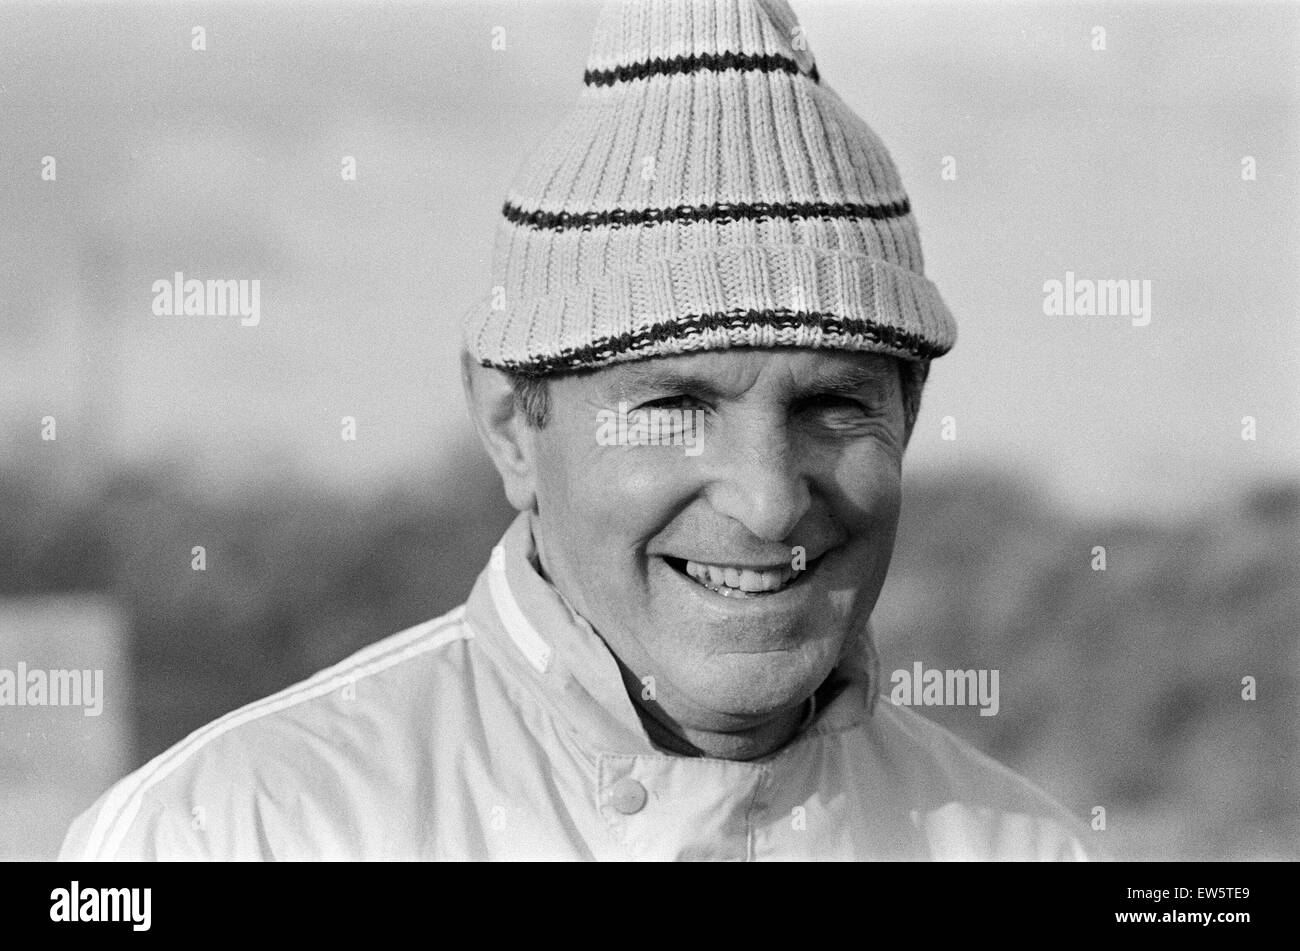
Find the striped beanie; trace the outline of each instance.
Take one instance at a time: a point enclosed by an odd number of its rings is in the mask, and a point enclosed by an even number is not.
[[[479,363],[532,377],[653,357],[738,347],[797,347],[880,352],[911,360],[929,360],[951,349],[956,327],[935,286],[924,275],[918,231],[900,178],[881,140],[822,82],[797,22],[785,0],[613,0],[601,14],[577,107],[526,162],[508,194],[497,233],[491,297],[469,313],[465,345]]]

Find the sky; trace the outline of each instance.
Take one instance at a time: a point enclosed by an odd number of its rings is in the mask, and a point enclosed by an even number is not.
[[[301,478],[364,491],[392,481],[428,483],[445,492],[474,446],[456,368],[463,313],[488,291],[491,242],[502,199],[531,147],[576,102],[597,4],[519,1],[451,4],[7,4],[0,8],[0,463],[81,476],[165,456],[182,460],[214,491],[247,491],[264,479]],[[921,229],[927,269],[958,319],[958,346],[935,363],[906,465],[918,477],[993,465],[1030,480],[1065,506],[1129,514],[1201,505],[1245,482],[1300,477],[1300,136],[1300,4],[827,2],[797,0],[795,7],[824,80],[884,138],[901,173]],[[160,317],[152,312],[153,282],[174,275],[260,280],[262,319]],[[1151,321],[1044,314],[1044,286],[1075,278],[1150,281]],[[58,420],[57,444],[38,439],[46,415]],[[357,441],[340,440],[341,417],[357,419]],[[341,157],[356,158],[357,180],[341,180]],[[55,180],[41,178],[45,156],[55,158]],[[1242,439],[1244,416],[1255,419],[1255,440]],[[195,25],[204,27],[205,50],[192,49]]]

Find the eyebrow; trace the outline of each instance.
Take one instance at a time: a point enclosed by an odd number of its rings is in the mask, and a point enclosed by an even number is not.
[[[708,379],[696,375],[646,366],[632,369],[610,385],[613,393],[622,396],[649,391],[672,393],[692,393],[706,399],[716,399],[721,393],[716,384]],[[796,398],[818,395],[849,395],[857,393],[871,385],[886,382],[894,371],[892,363],[874,363],[844,367],[826,371],[807,383],[799,385]]]
[[[850,395],[859,392],[870,385],[886,383],[895,371],[893,364],[873,363],[869,365],[861,365],[834,370],[821,377],[808,388],[808,392],[821,394],[842,395]]]

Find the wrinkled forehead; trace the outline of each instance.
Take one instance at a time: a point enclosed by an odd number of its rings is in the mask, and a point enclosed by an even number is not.
[[[899,382],[898,359],[881,353],[826,350],[736,348],[727,350],[654,358],[614,365],[584,374],[589,387],[605,397],[624,399],[646,393],[688,393],[699,397],[736,398],[755,391],[783,399],[812,394],[840,393],[849,394],[866,390],[892,390]]]

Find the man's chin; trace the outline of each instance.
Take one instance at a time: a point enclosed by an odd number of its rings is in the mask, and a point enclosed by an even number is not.
[[[737,721],[732,725],[739,728],[755,721],[762,721],[797,708],[819,687],[834,665],[835,657],[804,649],[730,653],[711,657],[692,668],[682,685],[697,707],[715,713],[720,721]]]

